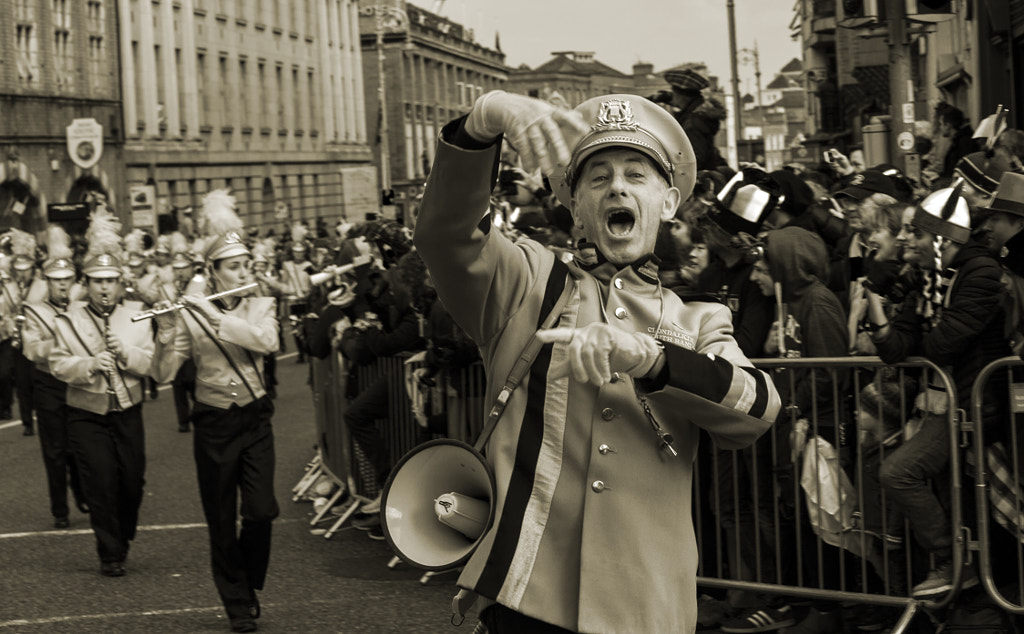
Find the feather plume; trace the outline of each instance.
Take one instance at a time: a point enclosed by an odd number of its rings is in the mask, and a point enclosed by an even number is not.
[[[90,224],[86,234],[88,244],[87,257],[105,254],[110,254],[121,258],[121,239],[120,234],[121,224],[111,212],[104,206],[98,206],[90,215]]]
[[[207,242],[207,238],[203,236],[197,236],[193,241],[191,253],[194,261],[202,262]]]
[[[204,234],[208,236],[214,235],[222,236],[230,232],[235,232],[243,236],[244,225],[235,210],[235,198],[229,194],[227,189],[219,189],[210,192],[203,198],[203,212]]]
[[[170,251],[172,254],[183,253],[187,253],[190,251],[187,240],[181,232],[175,232],[170,235]]]
[[[46,235],[48,258],[52,260],[61,259],[71,259],[73,255],[70,245],[71,241],[70,237],[63,228],[58,225],[50,225],[47,230]]]
[[[293,243],[299,243],[303,242],[309,233],[309,229],[305,226],[298,222],[292,225],[291,234]]]
[[[33,235],[18,229],[12,228],[9,233],[11,240],[11,249],[12,255],[29,257],[34,260],[36,253],[36,241]]]
[[[265,243],[258,241],[253,245],[251,251],[254,259],[257,260],[261,259],[265,260],[269,260],[269,256],[270,254]]]
[[[141,254],[145,251],[144,240],[144,232],[140,229],[136,228],[127,235],[124,239],[124,244],[126,252],[130,253]]]

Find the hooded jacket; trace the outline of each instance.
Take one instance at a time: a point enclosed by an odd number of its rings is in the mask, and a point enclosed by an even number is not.
[[[817,357],[845,357],[848,353],[845,311],[836,296],[823,282],[828,270],[828,254],[824,241],[817,235],[794,226],[767,232],[765,240],[765,256],[772,278],[781,289],[781,302],[784,315],[784,351],[779,354],[788,358]],[[840,425],[844,422],[844,408],[834,408],[833,387],[840,396],[848,394],[848,373],[837,372],[838,385],[834,386],[829,372],[801,368],[776,375],[776,383],[784,402],[799,408],[800,416],[824,426],[835,426],[837,415]]]

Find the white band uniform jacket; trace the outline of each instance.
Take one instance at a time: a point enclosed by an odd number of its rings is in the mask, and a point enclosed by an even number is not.
[[[715,303],[683,302],[641,267],[628,266],[617,272],[607,263],[588,273],[575,263],[561,264],[552,252],[530,239],[513,244],[484,219],[500,144],[478,151],[461,149],[441,139],[422,203],[414,240],[445,307],[480,347],[488,378],[487,402],[492,403],[520,353],[562,291],[568,268],[576,286],[556,326],[575,327],[597,320],[633,332],[656,334],[665,345],[669,384],[647,395],[655,417],[674,437],[677,458],[663,451],[628,379],[598,387],[548,375],[568,373],[568,344],[545,344],[524,381],[514,393],[484,452],[496,475],[495,521],[460,575],[459,585],[526,615],[573,631],[680,634],[695,630],[697,612],[695,577],[698,557],[691,513],[692,470],[700,426],[727,449],[749,445],[774,422],[781,403],[769,376],[753,368],[733,340],[729,308]]]
[[[37,303],[26,304],[24,308],[25,320],[22,334],[23,342],[23,355],[34,363],[36,368],[45,373],[52,375],[49,362],[50,353],[56,342],[57,316],[67,311],[47,301]],[[68,309],[75,307],[84,307],[86,303],[79,301],[74,301],[69,304]]]
[[[264,396],[266,392],[263,374],[263,356],[277,351],[279,344],[275,299],[266,297],[245,297],[231,310],[223,310],[219,328],[215,333],[211,326],[198,312],[185,309],[177,311],[175,331],[164,340],[165,333],[157,334],[152,376],[160,383],[173,379],[179,367],[187,358],[192,357],[196,364],[196,401],[226,410],[233,405],[244,406]],[[225,351],[231,356],[231,362],[224,356]]]
[[[92,371],[93,357],[106,349],[103,320],[84,303],[76,304],[55,320],[57,341],[51,352],[49,362],[52,376],[67,383],[67,405],[102,415],[111,411],[111,398],[107,391],[110,384],[107,376],[101,371]],[[120,338],[125,348],[126,363],[117,362],[119,370],[114,374],[114,390],[123,396],[124,402],[120,402],[120,409],[127,409],[142,402],[143,390],[140,377],[147,375],[151,364],[154,346],[151,325],[144,321],[132,323],[130,317],[144,309],[140,302],[124,301],[114,308],[109,317],[109,329]]]

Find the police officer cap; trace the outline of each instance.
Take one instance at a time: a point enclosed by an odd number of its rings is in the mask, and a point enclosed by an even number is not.
[[[689,140],[682,128],[671,114],[646,98],[627,94],[613,94],[593,98],[582,103],[574,109],[582,115],[583,121],[591,126],[591,130],[580,139],[573,150],[569,166],[559,166],[549,180],[560,203],[570,207],[576,180],[586,160],[597,151],[613,147],[633,149],[649,157],[673,186],[680,190],[682,199],[688,198],[693,188],[696,176],[696,158]]]

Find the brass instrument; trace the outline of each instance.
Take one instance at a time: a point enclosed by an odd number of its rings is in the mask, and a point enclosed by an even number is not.
[[[19,311],[13,318],[15,324],[11,339],[12,345],[15,349],[21,349],[23,341],[22,338],[22,331],[25,320],[26,322],[26,317]]]
[[[139,313],[131,317],[131,322],[137,322],[143,320],[152,318],[159,315],[179,310],[185,306],[184,302],[179,300],[166,307],[158,309],[153,309]],[[217,293],[204,297],[205,300],[210,301],[226,297],[243,294],[258,288],[260,283],[254,282],[237,288]]]
[[[16,307],[12,306],[12,310],[16,308],[16,312],[13,316],[14,326],[14,330],[11,337],[12,345],[15,349],[21,349],[23,344],[22,333],[24,322],[27,320],[23,313],[23,306],[26,290],[23,284],[18,283],[19,297],[19,301]]]

